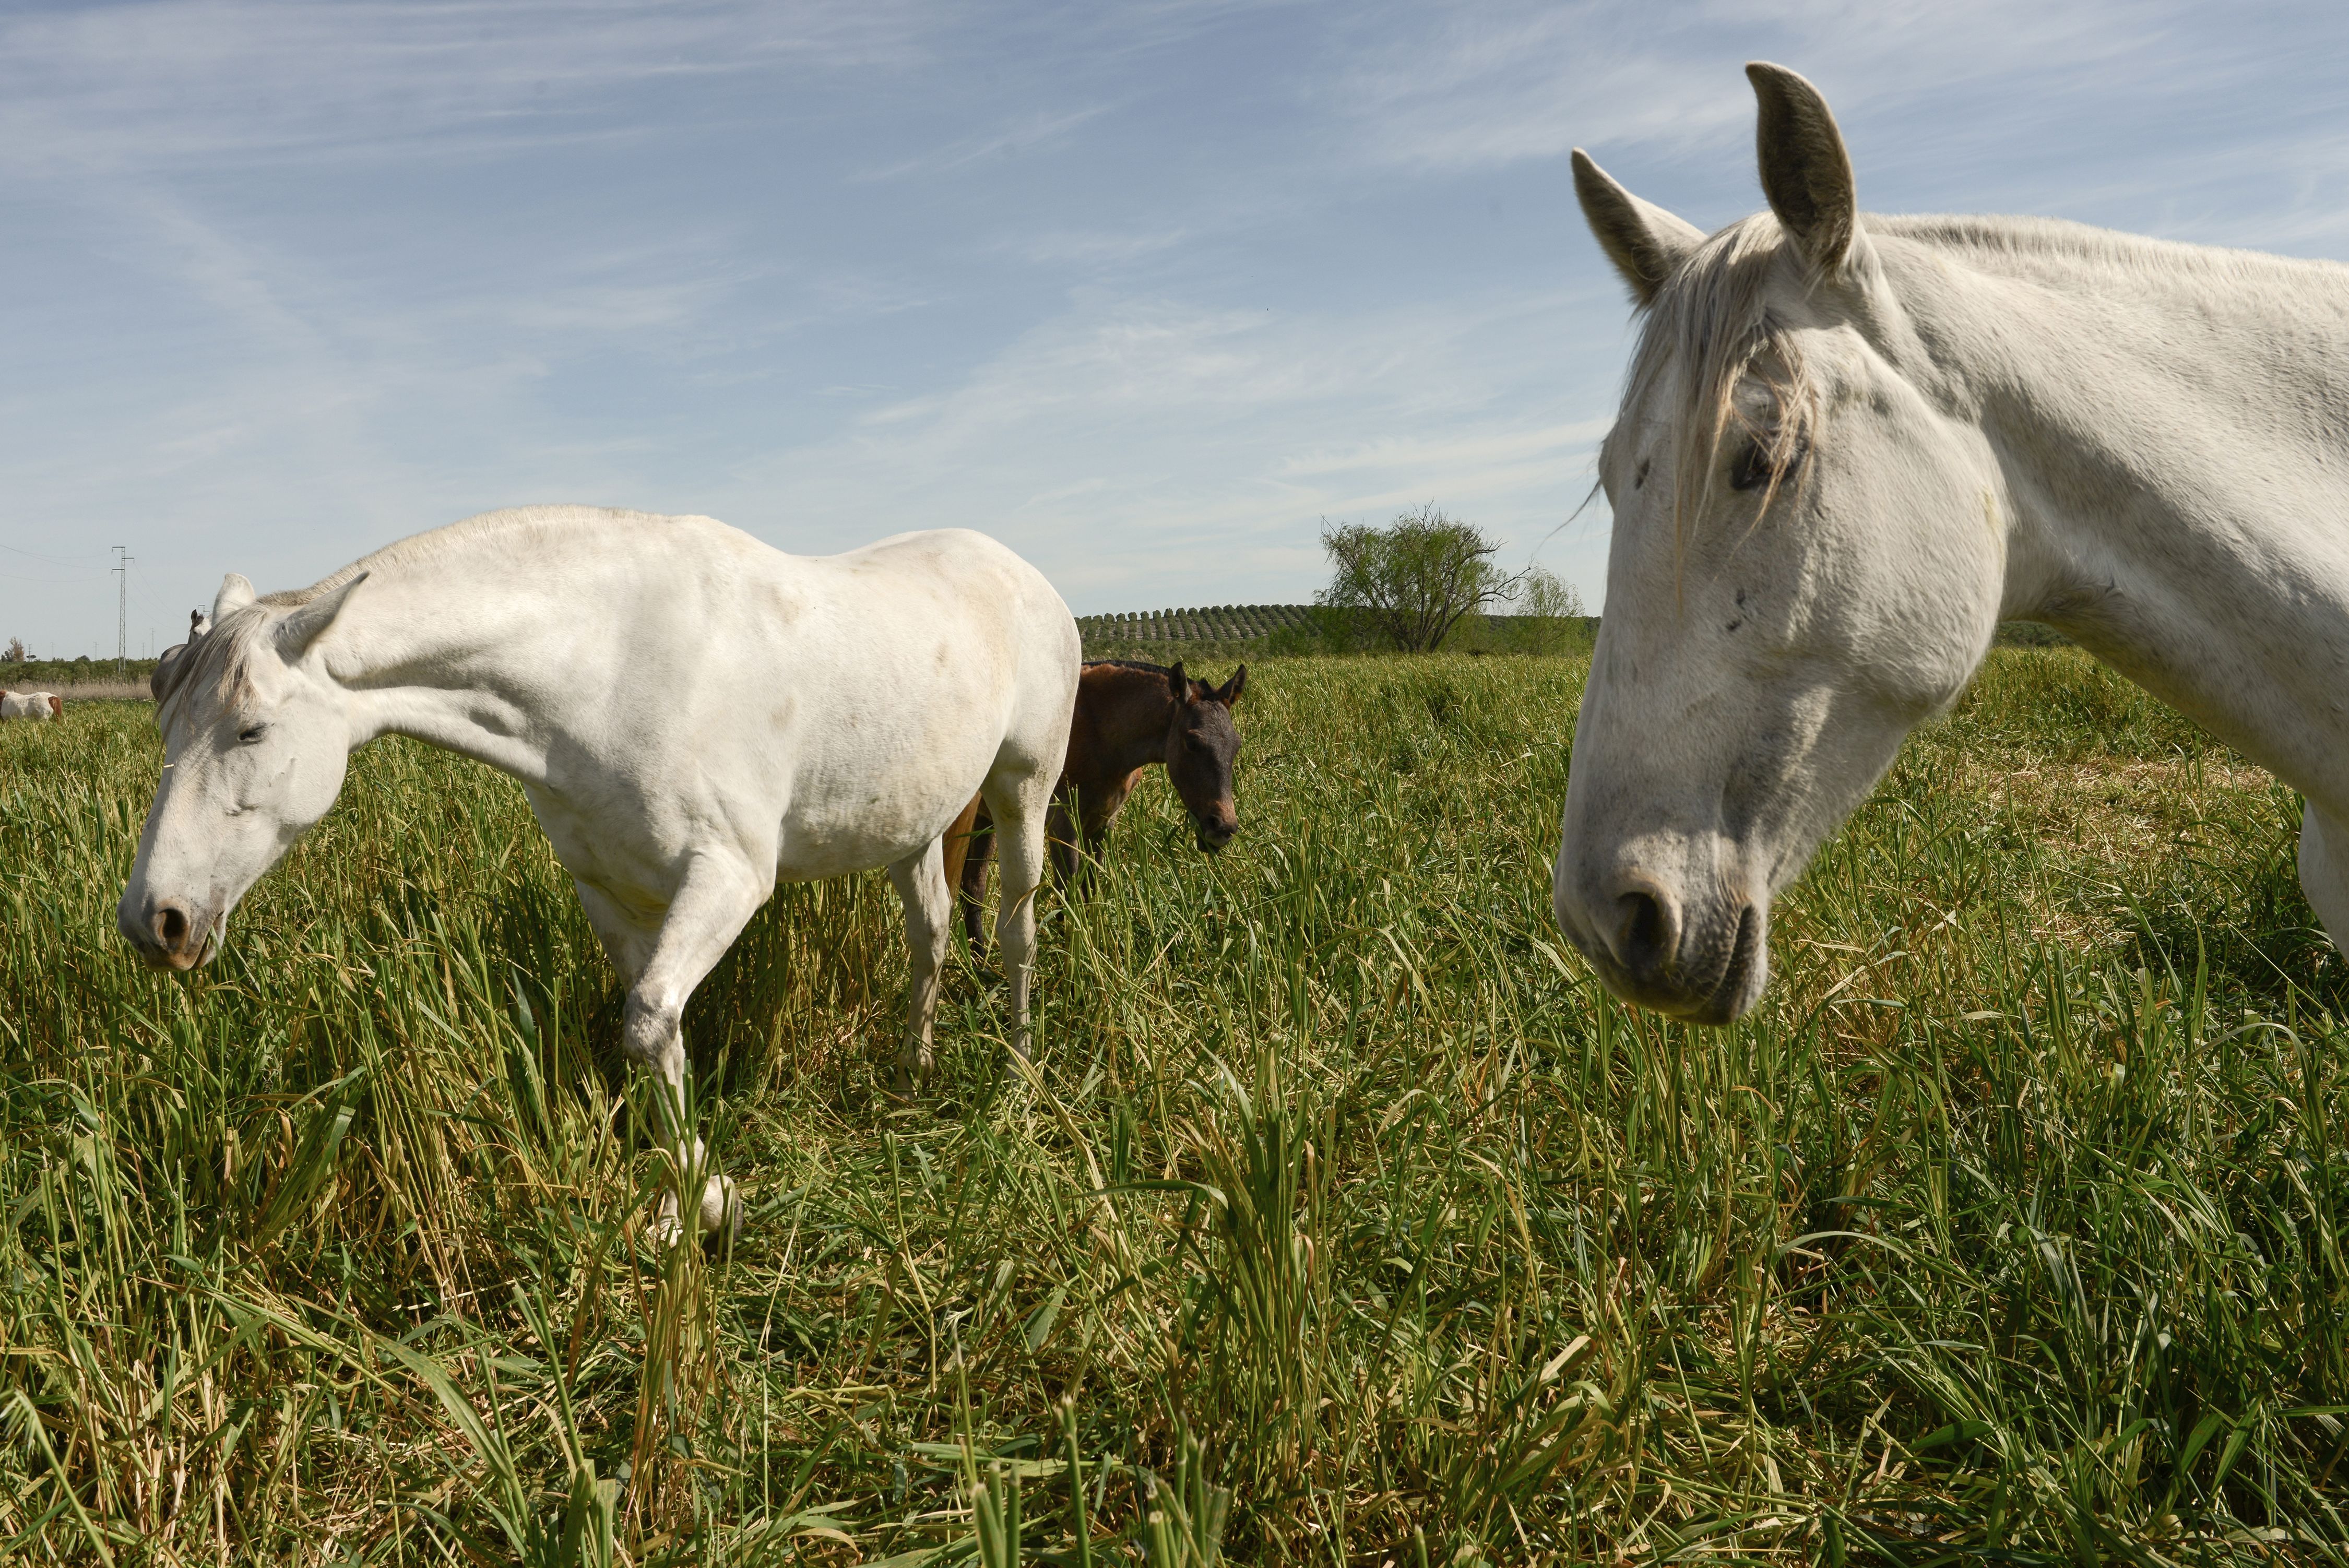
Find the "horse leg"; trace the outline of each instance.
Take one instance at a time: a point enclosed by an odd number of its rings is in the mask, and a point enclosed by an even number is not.
[[[1093,863],[1101,859],[1112,827],[1140,775],[1139,770],[1123,779],[1095,788],[1081,787],[1055,804],[1067,814],[1061,820],[1069,836],[1068,853],[1074,869],[1069,883],[1072,892],[1086,879]]]
[[[895,1072],[896,1093],[906,1096],[929,1069],[933,1060],[933,1024],[940,975],[949,949],[953,896],[946,876],[941,843],[934,843],[914,855],[893,863],[887,871],[903,903],[911,955],[911,979],[908,1022]]]
[[[1035,944],[1035,898],[1043,875],[1047,819],[1053,781],[1049,774],[1009,779],[989,790],[988,805],[995,820],[1001,872],[997,931],[1006,973],[1010,980],[1014,1026],[1013,1049],[1023,1058],[1032,1056],[1030,1020],[1030,989]]]
[[[2337,949],[2349,954],[2349,826],[2323,814],[2313,801],[2305,807],[2298,855],[2299,877],[2305,894]]]
[[[1080,831],[1077,826],[1078,812],[1072,809],[1072,801],[1078,798],[1076,790],[1056,793],[1050,802],[1047,818],[1047,838],[1052,867],[1065,887],[1073,888],[1082,867],[1078,852]]]
[[[966,936],[974,957],[984,953],[987,945],[983,916],[983,902],[987,865],[994,853],[993,822],[982,798],[978,802],[972,835],[957,882],[957,894]]]
[[[762,879],[740,859],[703,853],[693,860],[652,941],[650,955],[627,992],[621,1048],[631,1063],[657,1075],[655,1100],[663,1137],[676,1162],[678,1187],[665,1198],[654,1223],[655,1239],[672,1242],[682,1233],[679,1220],[685,1186],[698,1174],[704,1178],[697,1206],[700,1232],[739,1228],[741,1210],[733,1182],[707,1170],[707,1148],[693,1132],[693,1117],[686,1091],[687,1060],[680,1022],[687,1000],[772,891],[772,876]]]

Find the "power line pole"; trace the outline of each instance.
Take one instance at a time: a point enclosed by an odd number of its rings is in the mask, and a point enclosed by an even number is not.
[[[118,556],[118,563],[112,570],[119,579],[118,629],[118,679],[127,679],[127,570],[135,558],[126,553],[126,547],[120,544],[112,546]]]

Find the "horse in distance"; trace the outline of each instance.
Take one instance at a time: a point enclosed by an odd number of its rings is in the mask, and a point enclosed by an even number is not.
[[[10,692],[0,689],[0,721],[12,720],[54,721],[62,717],[64,704],[61,696],[50,692]]]
[[[191,611],[189,636],[183,643],[168,647],[160,656],[150,679],[150,694],[159,704],[172,678],[171,672],[188,648],[210,630],[211,621],[208,612],[201,607]]]
[[[1064,750],[1081,652],[1072,617],[1048,581],[1002,545],[966,530],[905,534],[829,558],[793,556],[708,519],[554,506],[490,513],[388,546],[304,591],[259,597],[241,575],[225,579],[205,631],[172,662],[157,712],[167,761],[117,913],[121,935],[155,965],[187,971],[216,954],[238,900],[336,800],[352,749],[393,732],[472,757],[516,778],[626,988],[622,1050],[658,1079],[655,1101],[679,1174],[656,1228],[675,1236],[685,1207],[707,1232],[738,1222],[733,1184],[713,1173],[688,1197],[706,1154],[692,1132],[681,1018],[688,997],[777,884],[885,866],[902,902],[914,962],[898,1078],[907,1086],[926,1069],[953,903],[938,839],[976,789],[1002,826],[1008,893],[998,925],[1010,975],[1014,1048],[1030,1049],[1029,986],[1049,799]]]
[[[1067,754],[1055,791],[1050,834],[1054,864],[1071,886],[1081,881],[1086,863],[1097,857],[1123,804],[1148,768],[1164,765],[1192,823],[1195,842],[1204,852],[1217,853],[1235,835],[1238,822],[1232,779],[1241,744],[1231,713],[1247,685],[1245,664],[1219,688],[1188,677],[1181,662],[1171,667],[1135,661],[1105,660],[1086,662],[1079,683]],[[950,878],[958,887],[966,932],[974,949],[982,944],[982,898],[991,844],[986,802],[975,797],[947,833],[947,849]],[[958,874],[954,871],[957,850],[967,844]]]
[[[1612,991],[1672,1016],[1720,1025],[1752,1007],[1767,981],[1770,903],[1886,772],[1907,732],[1957,701],[2005,618],[2042,620],[2268,768],[2306,797],[2298,858],[2302,886],[2337,945],[2349,944],[2349,716],[2338,695],[2349,656],[2349,284],[2343,265],[2154,241],[2041,219],[1862,215],[1844,139],[1817,89],[1790,70],[1754,63],[1760,181],[1769,210],[1709,235],[1618,185],[1578,150],[1573,167],[1582,212],[1644,318],[1599,473],[1614,511],[1606,603],[1574,739],[1552,889],[1558,924]]]

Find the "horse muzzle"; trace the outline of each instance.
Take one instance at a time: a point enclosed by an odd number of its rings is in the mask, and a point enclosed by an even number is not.
[[[1195,837],[1197,846],[1202,851],[1211,854],[1218,853],[1236,835],[1237,827],[1236,812],[1226,811],[1214,815],[1202,815],[1194,818]]]
[[[207,963],[216,954],[222,918],[175,900],[148,900],[139,908],[127,896],[118,906],[118,932],[136,949],[150,967],[187,973]]]
[[[1578,885],[1562,860],[1554,884],[1554,910],[1562,931],[1590,964],[1607,987],[1620,998],[1684,1022],[1724,1026],[1744,1014],[1760,996],[1767,979],[1767,903],[1727,895],[1687,899],[1663,879],[1638,868],[1623,869],[1590,886]]]

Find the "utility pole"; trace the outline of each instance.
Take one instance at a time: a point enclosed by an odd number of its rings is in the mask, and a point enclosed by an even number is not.
[[[118,629],[118,680],[127,678],[127,569],[136,558],[126,553],[126,547],[120,544],[112,546],[118,556],[118,563],[112,570],[119,579]]]

